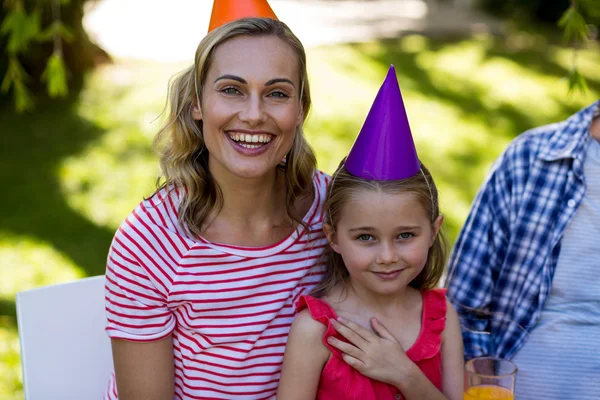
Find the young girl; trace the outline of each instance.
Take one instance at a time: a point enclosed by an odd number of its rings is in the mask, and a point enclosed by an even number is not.
[[[457,313],[446,300],[444,289],[434,289],[442,274],[445,258],[445,250],[440,230],[444,218],[439,212],[437,191],[430,173],[417,159],[394,70],[392,66],[363,127],[347,159],[340,164],[329,187],[324,209],[325,218],[323,227],[330,244],[324,279],[311,296],[301,296],[297,304],[298,314],[293,323],[287,344],[277,400],[322,399],[370,400],[403,399],[463,399],[463,347]]]

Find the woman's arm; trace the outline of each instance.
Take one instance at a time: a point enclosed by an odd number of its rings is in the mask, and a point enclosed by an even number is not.
[[[280,381],[277,394],[277,400],[311,400],[315,399],[322,370],[328,360],[330,352],[322,341],[326,327],[312,318],[307,310],[302,310],[295,318],[290,331],[286,347]]]
[[[112,339],[112,349],[117,387],[120,400],[172,400],[174,396],[174,367],[172,334],[163,339],[151,342],[135,342],[118,339]]]
[[[464,380],[464,361],[463,342],[461,333],[461,329],[457,312],[449,301],[447,301],[446,324],[445,328],[442,334],[442,345],[441,349],[442,355],[442,369],[443,391],[446,397],[453,400],[458,399],[463,400]]]

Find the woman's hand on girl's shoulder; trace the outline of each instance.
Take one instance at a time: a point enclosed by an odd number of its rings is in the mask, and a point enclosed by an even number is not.
[[[291,327],[286,347],[281,375],[277,395],[277,400],[314,400],[316,396],[321,373],[331,354],[323,342],[323,337],[326,331],[326,326],[313,319],[306,308],[297,314]]]
[[[458,314],[452,304],[446,299],[447,307],[445,328],[442,334],[442,345],[441,349],[442,355],[442,371],[443,393],[450,400],[463,400],[464,353],[462,336]]]

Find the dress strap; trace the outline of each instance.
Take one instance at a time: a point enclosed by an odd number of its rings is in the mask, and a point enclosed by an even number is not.
[[[312,318],[326,326],[327,329],[323,337],[323,344],[331,351],[333,355],[341,358],[342,352],[329,344],[326,340],[331,336],[335,337],[347,343],[347,340],[337,332],[330,322],[330,318],[337,319],[337,315],[334,309],[324,300],[307,295],[301,295],[297,302],[296,311],[299,312],[304,309],[307,308]]]
[[[446,289],[432,289],[422,291],[423,307],[421,332],[419,340],[414,346],[410,348],[407,354],[411,360],[416,361],[432,358],[438,354],[441,348],[442,334],[445,328],[447,306],[446,299]]]

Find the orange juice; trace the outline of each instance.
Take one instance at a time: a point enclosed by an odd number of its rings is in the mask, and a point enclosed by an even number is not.
[[[464,394],[464,400],[514,400],[514,394],[508,389],[502,387],[491,385],[481,385],[470,387]]]

